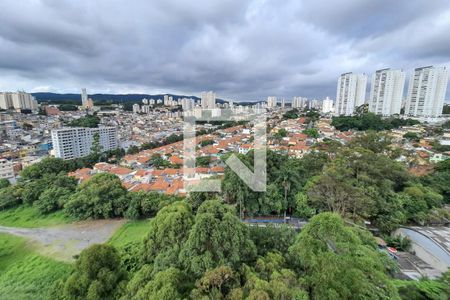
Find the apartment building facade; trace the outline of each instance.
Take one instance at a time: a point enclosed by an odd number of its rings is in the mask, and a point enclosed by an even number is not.
[[[91,154],[94,137],[97,133],[99,136],[99,143],[102,151],[106,151],[115,149],[119,147],[116,127],[109,127],[89,128],[76,127],[72,128],[62,128],[54,130],[51,132],[54,154],[55,156],[66,160],[83,157]]]

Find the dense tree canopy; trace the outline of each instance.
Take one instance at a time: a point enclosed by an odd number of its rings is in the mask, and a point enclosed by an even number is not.
[[[309,223],[304,227],[289,251],[294,263],[304,275],[304,281],[312,299],[399,299],[397,291],[386,274],[386,266],[387,256],[382,258],[383,254],[377,251],[374,241],[368,244],[351,228],[345,226],[343,221],[338,215],[330,213],[323,213],[312,218]]]
[[[98,116],[94,115],[86,115],[86,116],[76,119],[72,120],[69,124],[68,122],[68,126],[75,127],[85,127],[94,128],[98,127],[99,123],[100,123],[100,119]]]
[[[395,117],[386,119],[384,119],[380,116],[373,113],[368,112],[359,115],[353,116],[343,116],[333,117],[332,125],[337,129],[342,131],[346,131],[351,129],[362,130],[360,131],[369,130],[374,130],[376,131],[387,130],[400,127],[401,126],[408,126],[418,124],[421,122],[415,120],[409,119],[403,119]]]
[[[161,270],[170,267],[180,267],[178,257],[184,243],[188,239],[189,233],[194,221],[191,209],[187,204],[180,201],[167,206],[162,209],[151,222],[149,228],[149,232],[144,242],[143,253],[143,262],[154,264],[156,270]]]
[[[200,277],[206,270],[217,267],[221,265],[228,265],[232,267],[237,267],[240,263],[251,260],[255,255],[255,246],[249,237],[248,228],[236,217],[235,212],[232,208],[216,200],[210,200],[203,203],[199,208],[193,225],[186,243],[180,253],[180,258],[183,265],[193,274]]]
[[[81,219],[92,218],[96,219],[101,218],[110,218],[120,216],[122,216],[127,209],[128,201],[126,190],[117,176],[107,173],[98,173],[91,178],[90,180],[79,185],[76,192],[70,196],[65,206],[65,209],[68,214],[76,218]]]
[[[127,275],[125,271],[121,269],[120,258],[116,249],[110,245],[94,245],[82,251],[79,258],[76,263],[74,273],[68,278],[63,287],[63,294],[61,298],[66,299],[112,299],[121,294],[126,284]]]

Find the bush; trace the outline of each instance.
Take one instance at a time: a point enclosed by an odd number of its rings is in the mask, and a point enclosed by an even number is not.
[[[385,236],[384,238],[389,247],[393,247],[400,251],[409,251],[411,247],[411,241],[408,237],[400,235],[395,235],[397,236]]]

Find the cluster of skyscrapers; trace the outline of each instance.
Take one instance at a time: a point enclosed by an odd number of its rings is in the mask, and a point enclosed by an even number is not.
[[[38,110],[38,104],[35,98],[31,94],[24,92],[20,91],[18,92],[0,92],[0,109],[9,110],[9,109],[24,110]]]
[[[291,105],[292,108],[303,109],[307,108],[308,109],[313,109],[318,110],[326,114],[328,113],[332,113],[334,109],[334,104],[333,100],[328,97],[322,100],[314,99],[308,99],[305,97],[299,97],[297,96],[292,98]],[[277,107],[279,102],[276,96],[269,96],[266,102],[261,105],[261,108],[273,109]],[[280,102],[281,109],[286,107],[286,101],[283,97]]]
[[[406,75],[402,70],[384,69],[376,71],[372,76],[370,94],[366,102],[367,74],[360,74],[346,73],[341,75],[338,80],[337,89],[337,94],[334,115],[352,115],[357,107],[367,103],[369,107],[369,111],[382,116],[388,116],[399,114],[404,106],[404,114],[408,116],[431,118],[439,117],[442,113],[448,80],[448,70],[444,67],[438,67],[429,66],[415,69],[411,77],[406,98],[403,97]]]

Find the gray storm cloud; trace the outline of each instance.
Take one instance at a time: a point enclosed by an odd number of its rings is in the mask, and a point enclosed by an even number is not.
[[[417,0],[381,1],[365,0],[318,1],[309,0],[298,1],[258,1],[211,0],[185,1],[178,0],[142,1],[118,1],[2,0],[0,4],[0,90],[11,90],[77,92],[80,87],[86,87],[92,92],[168,92],[196,94],[203,90],[215,90],[221,97],[242,100],[258,100],[270,95],[291,97],[296,95],[321,98],[327,96],[334,97],[337,75],[350,71],[371,73],[377,69],[386,67],[401,68],[410,73],[414,67],[433,64],[450,66],[450,2],[434,0],[425,1]]]

